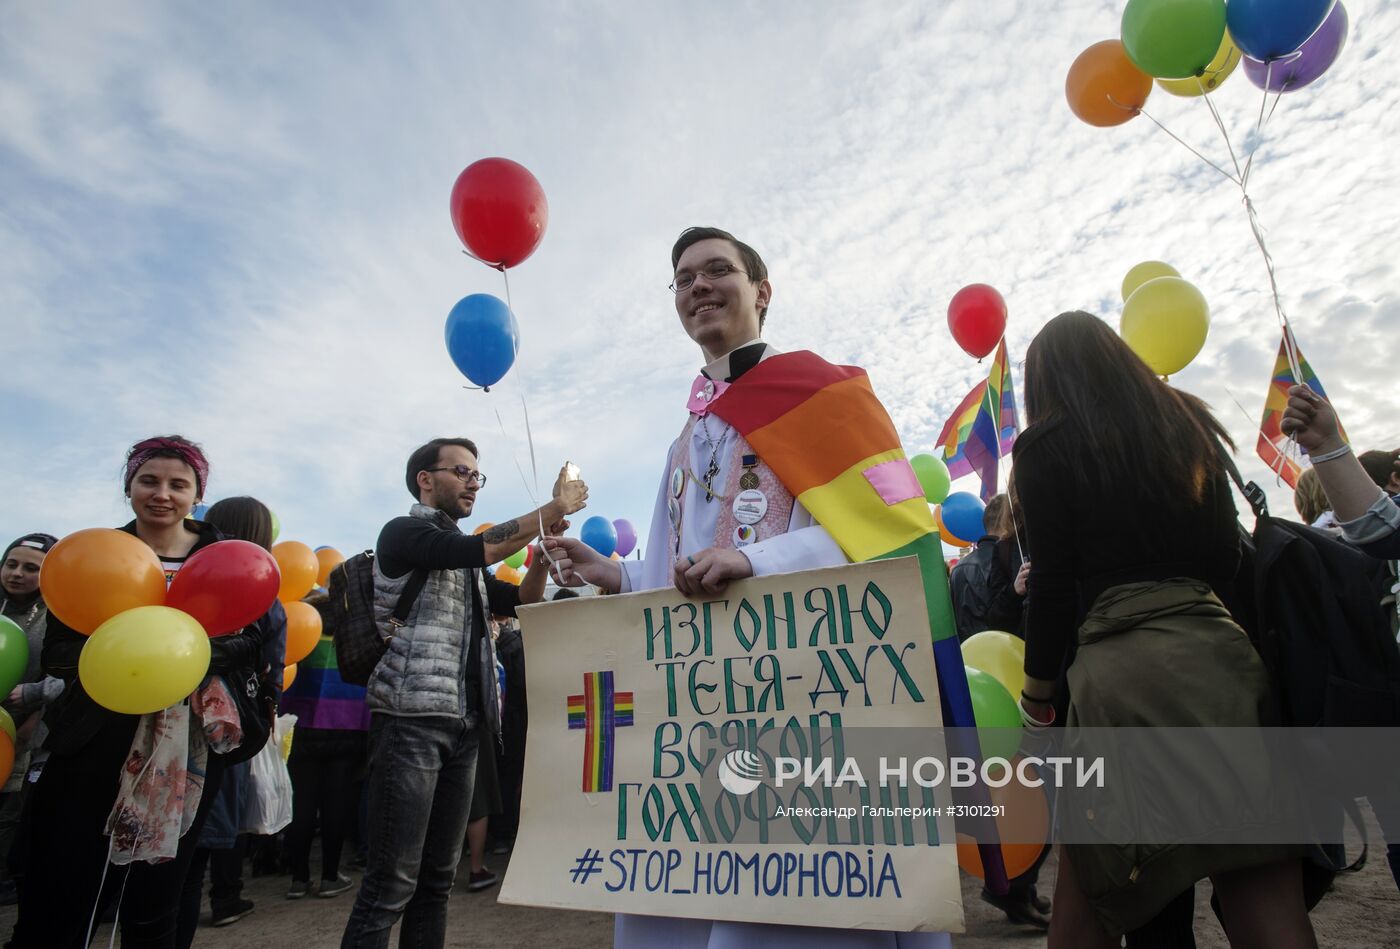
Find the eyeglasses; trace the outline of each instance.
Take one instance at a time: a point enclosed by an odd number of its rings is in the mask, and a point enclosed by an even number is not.
[[[703,275],[708,281],[713,282],[723,278],[732,273],[737,273],[749,276],[746,272],[729,263],[721,261],[714,261],[701,268],[698,274],[682,273],[677,275],[669,287],[672,292],[678,294],[687,290],[692,286],[697,276]]]
[[[463,482],[469,485],[474,483],[479,487],[484,487],[487,479],[486,475],[478,470],[462,465],[454,466],[423,469],[429,472],[449,471],[453,473]]]

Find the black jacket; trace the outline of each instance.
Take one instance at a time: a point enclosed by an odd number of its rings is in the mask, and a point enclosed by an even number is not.
[[[959,640],[964,641],[975,633],[990,629],[1005,631],[1020,635],[1021,615],[1023,597],[1015,593],[1013,583],[1014,579],[997,553],[997,539],[989,535],[980,539],[973,551],[958,561],[950,576],[950,588]]]

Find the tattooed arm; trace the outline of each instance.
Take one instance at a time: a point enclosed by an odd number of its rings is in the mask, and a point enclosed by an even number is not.
[[[556,484],[556,496],[542,507],[523,516],[499,523],[488,529],[480,535],[484,543],[486,563],[493,564],[503,560],[515,553],[540,534],[542,524],[547,533],[571,514],[583,508],[589,492],[583,481],[561,481]]]

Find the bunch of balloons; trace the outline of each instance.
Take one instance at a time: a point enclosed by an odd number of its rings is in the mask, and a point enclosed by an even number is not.
[[[130,714],[144,714],[164,709],[192,693],[206,675],[210,656],[209,637],[233,634],[263,615],[276,599],[282,581],[276,560],[259,546],[240,540],[221,541],[202,548],[189,558],[167,590],[164,571],[151,548],[134,536],[118,530],[98,528],[79,531],[64,538],[46,555],[40,589],[51,612],[74,630],[90,636],[79,658],[79,678],[89,696],[109,710]]]
[[[548,204],[539,182],[524,166],[504,158],[485,158],[470,164],[457,178],[450,197],[450,213],[456,233],[471,256],[502,272],[525,261],[541,243],[548,221]],[[474,294],[461,299],[450,312],[445,329],[445,343],[454,365],[474,384],[488,390],[512,368],[520,345],[519,328],[507,303],[490,294]]]
[[[1259,88],[1278,93],[1304,88],[1324,74],[1337,59],[1345,43],[1349,25],[1347,13],[1340,0],[1202,0],[1129,0],[1121,18],[1121,40],[1105,40],[1088,47],[1072,64],[1066,80],[1066,97],[1074,114],[1089,125],[1104,127],[1123,124],[1141,112],[1154,81],[1172,95],[1195,97],[1215,91],[1243,60],[1245,74]]]
[[[1144,261],[1131,268],[1122,282],[1121,291],[1124,304],[1119,334],[1155,373],[1165,377],[1181,371],[1197,356],[1205,344],[1210,322],[1210,310],[1204,295],[1193,285],[1182,278],[1176,269],[1160,261]]]

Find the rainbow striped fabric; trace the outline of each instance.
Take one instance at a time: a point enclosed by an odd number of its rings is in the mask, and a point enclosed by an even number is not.
[[[862,369],[831,364],[810,352],[801,351],[771,356],[740,377],[711,405],[711,412],[738,431],[803,506],[824,526],[852,561],[917,557],[922,578],[940,694],[942,716],[945,726],[975,725],[965,670],[954,623],[946,568],[935,522],[893,424]],[[990,885],[1005,885],[1005,869],[999,846],[978,845]]]
[[[982,483],[981,496],[985,502],[997,492],[999,457],[1011,455],[1014,439],[1019,429],[1006,346],[1004,338],[999,345],[987,380],[976,385],[962,401],[944,425],[938,437],[951,478],[956,479],[976,471]]]
[[[1282,416],[1287,403],[1289,388],[1297,383],[1288,358],[1288,349],[1291,347],[1306,383],[1312,390],[1325,398],[1325,390],[1305,358],[1290,330],[1286,327],[1281,341],[1267,395],[1256,449],[1259,456],[1292,488],[1296,488],[1298,477],[1302,474],[1301,456],[1281,429]],[[1344,441],[1347,437],[1343,429],[1342,434]]]
[[[587,793],[612,791],[613,787],[613,766],[616,728],[633,725],[633,692],[615,692],[613,671],[603,671],[584,674],[584,694],[567,696],[567,720],[569,729],[583,729],[585,733],[582,779],[582,790]]]
[[[311,653],[297,664],[297,674],[291,688],[284,692],[279,705],[279,712],[294,714],[298,717],[298,727],[324,729],[367,730],[370,723],[370,712],[365,700],[366,687],[347,684],[340,678],[333,639],[327,635],[322,637]]]

